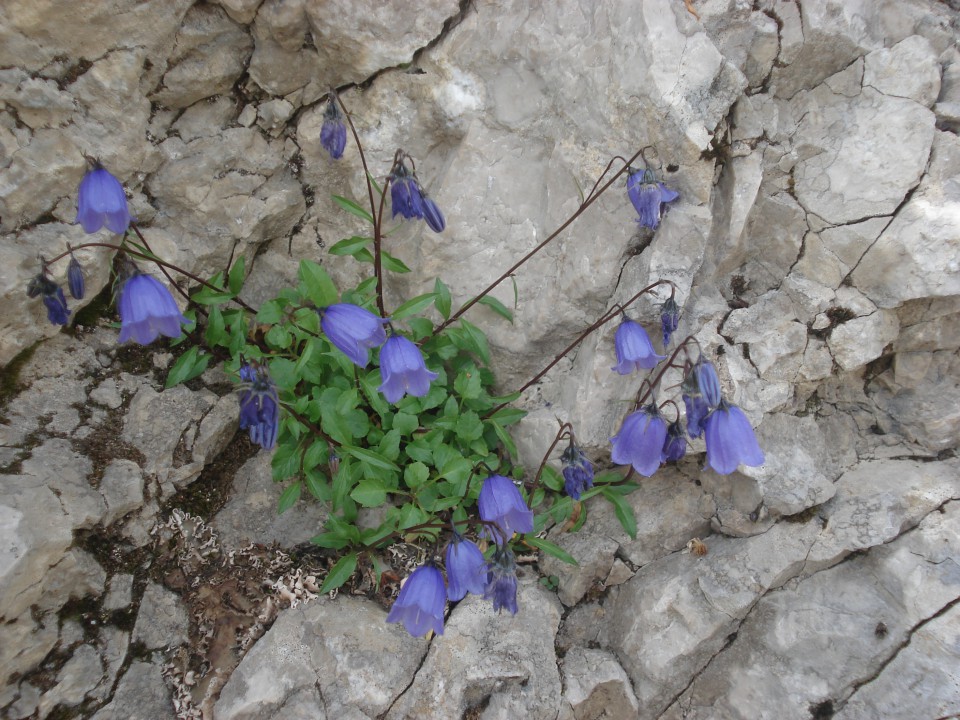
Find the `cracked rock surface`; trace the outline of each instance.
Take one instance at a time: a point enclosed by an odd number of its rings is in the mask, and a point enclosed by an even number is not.
[[[0,470],[0,716],[21,719],[67,718],[592,718],[944,717],[960,713],[960,464],[960,66],[958,5],[940,0],[691,0],[657,0],[531,3],[495,0],[425,0],[416,7],[363,0],[80,0],[70,3],[6,0],[0,4]],[[639,227],[620,183],[518,274],[514,325],[478,306],[470,317],[489,334],[498,380],[505,391],[519,385],[606,309],[659,277],[673,281],[683,311],[676,336],[693,335],[717,366],[724,393],[754,424],[768,462],[724,477],[705,469],[702,439],[626,498],[637,517],[637,537],[628,536],[603,498],[588,501],[578,534],[554,526],[549,537],[579,559],[576,567],[533,555],[522,559],[518,616],[499,615],[473,596],[451,608],[443,636],[413,640],[386,618],[371,580],[355,593],[319,598],[318,580],[334,560],[308,546],[327,509],[303,501],[278,518],[269,458],[236,434],[238,410],[229,379],[215,366],[187,386],[163,389],[175,348],[116,347],[108,250],[78,250],[87,282],[86,300],[69,302],[72,326],[61,330],[25,291],[38,261],[89,239],[73,221],[86,157],[99,158],[126,186],[132,211],[156,253],[196,274],[210,275],[243,256],[249,273],[243,296],[255,306],[295,279],[300,257],[321,262],[339,283],[356,283],[363,269],[325,248],[364,229],[330,199],[333,193],[362,201],[366,192],[355,148],[334,163],[319,144],[324,92],[333,86],[344,98],[377,178],[398,146],[416,157],[418,173],[448,220],[442,235],[407,222],[390,235],[391,252],[414,270],[386,282],[388,307],[429,289],[439,274],[461,303],[540,242],[573,211],[613,154],[628,157],[641,147],[678,199],[667,208],[656,234]],[[525,467],[536,467],[560,420],[573,423],[591,459],[601,464],[640,378],[616,375],[611,326],[595,334],[525,395],[516,439]],[[662,297],[639,302],[630,312],[655,335]],[[512,307],[512,290],[494,293]]]

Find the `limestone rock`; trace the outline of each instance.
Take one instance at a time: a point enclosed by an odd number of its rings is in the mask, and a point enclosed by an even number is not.
[[[131,720],[174,720],[175,716],[170,694],[165,685],[160,668],[156,665],[134,660],[121,679],[110,703],[102,708],[93,716],[92,720],[112,720],[120,717]]]
[[[908,98],[926,107],[932,106],[940,92],[940,69],[935,52],[929,40],[919,35],[912,35],[888,49],[884,47],[865,56],[863,85],[872,87],[885,95]]]
[[[178,595],[151,581],[143,593],[133,634],[133,642],[142,642],[148,649],[169,648],[186,643],[188,639],[189,621],[186,610]]]
[[[564,684],[564,699],[571,704],[574,717],[578,720],[595,720],[599,718],[625,718],[638,716],[639,706],[628,677],[613,655],[605,651],[580,648],[572,648],[564,657],[562,668]]]
[[[286,717],[288,703],[292,712],[302,713],[309,707],[315,712],[322,707],[328,716],[341,717],[345,711],[361,712],[370,717],[379,717],[410,683],[427,649],[425,640],[410,637],[401,626],[385,623],[386,613],[366,600],[341,595],[337,601],[319,600],[283,612],[268,632],[243,659],[224,688],[213,712],[217,720],[247,720],[257,717]]]
[[[611,569],[618,544],[610,538],[586,532],[564,533],[558,529],[550,533],[548,538],[574,557],[579,564],[573,566],[545,553],[541,557],[540,566],[542,573],[548,576],[556,576],[559,580],[558,597],[565,606],[575,606],[591,588],[596,583],[605,579]]]
[[[100,482],[100,489],[107,507],[107,511],[103,518],[103,524],[109,525],[134,510],[138,509],[143,503],[144,479],[138,464],[128,460],[115,460],[106,467]]]
[[[386,716],[390,720],[444,718],[461,715],[469,708],[487,700],[484,718],[521,717],[536,719],[554,718],[559,708],[561,685],[554,648],[554,639],[560,620],[560,607],[554,597],[536,583],[520,581],[517,600],[520,610],[517,615],[494,614],[488,601],[470,594],[452,611],[444,629],[444,636],[433,641],[426,659],[411,684],[392,706]]]
[[[56,685],[44,694],[39,703],[40,714],[44,716],[58,705],[74,706],[79,704],[88,692],[98,684],[103,674],[103,668],[99,653],[96,649],[87,645],[79,647],[58,674]]]

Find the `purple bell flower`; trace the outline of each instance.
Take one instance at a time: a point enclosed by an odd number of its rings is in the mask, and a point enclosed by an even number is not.
[[[708,463],[718,474],[730,474],[741,464],[749,466],[759,466],[764,463],[765,457],[757,442],[754,431],[743,411],[738,407],[721,400],[719,406],[708,415],[704,423],[704,434],[706,445]]]
[[[661,452],[661,462],[674,462],[679,460],[685,455],[687,446],[683,424],[678,420],[673,422],[668,426],[665,443]]]
[[[702,357],[694,366],[693,371],[699,390],[710,409],[718,407],[721,401],[721,397],[720,382],[715,368],[711,362],[702,360]]]
[[[680,308],[671,296],[664,303],[661,308],[661,325],[665,350],[669,346],[671,337],[678,327]]]
[[[575,500],[580,500],[582,493],[593,486],[594,470],[592,464],[580,448],[571,443],[561,456],[563,465],[562,473],[565,480],[564,487],[567,494]]]
[[[475,543],[456,534],[452,541],[448,544],[446,552],[446,566],[448,585],[448,599],[452,601],[460,601],[468,592],[478,595],[483,595],[486,589],[487,564],[483,554]]]
[[[687,430],[691,438],[699,438],[703,432],[703,422],[709,412],[709,408],[706,402],[702,396],[698,394],[693,395],[683,394],[682,398],[684,402],[686,411]]]
[[[423,211],[423,217],[428,226],[436,233],[442,232],[445,227],[445,220],[443,215],[439,208],[433,200],[424,194],[422,207]]]
[[[667,435],[667,426],[655,405],[651,404],[627,416],[623,422],[619,433],[611,439],[613,445],[611,456],[613,462],[620,465],[631,465],[641,476],[650,477],[660,467],[661,455]]]
[[[624,318],[617,330],[615,336],[615,347],[617,359],[617,365],[611,368],[622,375],[627,375],[638,369],[650,369],[656,366],[666,356],[657,355],[650,339],[643,327],[630,319]]]
[[[32,298],[42,295],[42,300],[47,310],[48,321],[55,325],[66,325],[69,321],[70,312],[67,307],[65,298],[62,289],[45,275],[45,270],[32,278],[28,285],[27,292],[28,296]]]
[[[240,429],[248,429],[251,441],[267,450],[272,449],[276,443],[279,427],[279,403],[276,388],[265,367],[245,364],[240,368],[240,377],[245,386],[240,402]]]
[[[78,209],[75,222],[79,222],[86,233],[94,233],[105,225],[111,231],[118,234],[125,234],[132,219],[129,212],[125,192],[119,181],[98,163],[94,168],[87,172],[80,184],[78,194]]]
[[[402,622],[407,631],[413,636],[420,637],[432,630],[439,635],[443,634],[443,617],[446,600],[446,591],[442,574],[439,569],[431,565],[424,565],[414,570],[403,585],[398,596],[385,619],[389,623]]]
[[[320,309],[321,327],[330,342],[348,357],[353,363],[362,368],[367,366],[369,359],[368,349],[378,347],[386,341],[386,334],[384,327],[387,321],[356,305],[341,303]]]
[[[662,204],[673,201],[679,197],[678,193],[668,188],[662,183],[657,182],[653,172],[645,169],[630,174],[627,181],[628,196],[640,216],[638,221],[642,227],[647,227],[655,230],[659,226],[661,215],[660,208]]]
[[[423,356],[419,348],[412,342],[403,336],[394,334],[387,339],[380,352],[380,368],[383,381],[379,389],[390,403],[396,403],[406,394],[416,397],[424,397],[429,391],[430,383],[437,378],[438,374],[430,371],[426,368]]]
[[[324,121],[321,129],[320,138],[321,145],[330,155],[335,160],[342,157],[346,144],[346,129],[341,112],[334,97],[328,103],[324,115]]]
[[[67,270],[67,277],[70,293],[73,298],[79,300],[83,298],[85,293],[85,281],[82,268],[78,260],[71,254],[71,258]]]
[[[516,614],[518,610],[516,599],[517,588],[516,563],[512,551],[507,547],[497,547],[489,567],[487,575],[487,586],[483,598],[492,600],[494,612],[506,609],[512,614]]]
[[[188,319],[182,315],[170,291],[157,279],[149,275],[138,272],[128,279],[121,288],[117,305],[121,320],[121,330],[118,342],[123,343],[131,339],[142,345],[148,345],[161,334],[167,337],[174,338],[181,336],[181,323],[190,323]]]
[[[496,542],[501,545],[516,533],[528,533],[533,531],[534,517],[513,481],[501,475],[492,475],[485,480],[480,492],[478,500],[479,515],[483,521],[496,524],[502,532],[502,537],[497,533],[485,528],[485,535],[493,535]]]
[[[408,219],[419,219],[424,217],[424,199],[417,179],[407,168],[401,160],[390,177],[391,185],[391,195],[392,217],[399,215]]]

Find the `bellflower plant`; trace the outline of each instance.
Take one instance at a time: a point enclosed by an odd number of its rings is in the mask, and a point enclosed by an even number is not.
[[[380,318],[364,308],[348,303],[341,303],[319,309],[322,330],[330,342],[342,352],[358,367],[365,368],[369,360],[369,349],[381,346],[387,340],[384,326],[388,321]]]
[[[583,492],[593,486],[594,470],[592,464],[580,448],[571,443],[561,456],[565,493],[575,500],[579,500]]]
[[[413,342],[398,334],[393,334],[386,341],[380,353],[380,366],[383,381],[379,389],[390,403],[397,403],[406,394],[416,397],[424,397],[429,391],[431,382],[437,379],[438,374],[430,371],[426,368],[422,353]]]
[[[650,404],[627,416],[623,422],[619,433],[611,439],[613,445],[611,456],[613,462],[620,465],[631,465],[640,474],[649,478],[660,466],[662,453],[667,435],[667,424],[661,416],[655,404]]]
[[[611,368],[621,375],[628,375],[636,370],[653,368],[666,357],[657,355],[650,339],[643,327],[634,321],[625,317],[615,333],[615,347],[617,359],[617,365]]]
[[[698,387],[707,405],[711,409],[716,408],[719,404],[721,400],[720,382],[715,368],[711,362],[700,359],[694,367],[694,372]]]
[[[692,395],[683,393],[682,398],[686,409],[687,430],[690,437],[695,439],[700,437],[703,432],[703,422],[709,412],[709,408],[704,398],[698,393]]]
[[[676,331],[679,323],[679,307],[673,297],[669,297],[664,303],[661,308],[661,326],[662,330],[664,347],[668,348],[672,334]]]
[[[500,475],[492,475],[485,480],[479,494],[478,507],[480,516],[483,521],[496,524],[503,532],[503,537],[499,537],[497,533],[492,533],[496,542],[502,545],[516,533],[529,533],[533,531],[534,523],[533,513],[527,505],[513,481]]]
[[[460,601],[468,592],[478,595],[483,595],[486,589],[487,581],[487,564],[483,554],[475,543],[455,533],[446,550],[446,566],[448,585],[448,599],[452,601]]]
[[[68,286],[72,297],[77,300],[83,299],[85,292],[85,281],[81,265],[71,252],[71,258],[69,262],[67,272]]]
[[[686,454],[686,439],[683,424],[678,420],[673,422],[668,426],[665,443],[661,455],[661,462],[674,462],[679,460]]]
[[[708,415],[704,423],[704,435],[706,443],[708,464],[719,474],[730,474],[741,464],[749,466],[759,466],[764,463],[765,457],[757,442],[753,429],[746,416],[740,408],[721,399],[718,407]]]
[[[419,219],[424,217],[424,202],[422,192],[416,177],[412,174],[401,159],[397,164],[393,173],[390,177],[391,185],[391,204],[393,217],[399,215],[408,219]]]
[[[75,222],[79,222],[87,234],[97,233],[104,225],[111,231],[122,235],[126,232],[132,219],[129,212],[126,195],[120,182],[98,163],[85,175],[79,187],[78,196],[78,209]]]
[[[494,553],[487,576],[487,587],[484,595],[485,599],[490,599],[493,603],[493,610],[498,612],[504,609],[515,615],[518,610],[516,598],[517,588],[516,565],[514,554],[508,547],[498,546]]]
[[[321,145],[330,155],[333,160],[341,159],[346,145],[346,127],[335,96],[330,98],[324,113],[324,119],[320,136]]]
[[[246,364],[241,367],[239,374],[245,386],[240,402],[240,429],[249,429],[250,441],[269,451],[275,446],[279,427],[279,402],[275,385],[272,381],[265,367]]]
[[[445,227],[445,220],[443,215],[436,203],[424,193],[422,197],[423,201],[422,207],[423,211],[423,217],[428,226],[436,233],[442,232]]]
[[[182,315],[169,290],[158,279],[138,271],[125,281],[120,291],[117,307],[121,318],[121,330],[118,342],[123,343],[131,339],[141,345],[148,345],[160,335],[176,339],[182,334],[181,323],[190,323],[188,319]]]
[[[34,297],[41,296],[47,311],[48,321],[55,325],[66,325],[69,321],[70,312],[67,306],[63,291],[59,286],[46,276],[44,271],[32,278],[28,286],[28,297]]]
[[[679,197],[678,193],[668,188],[662,183],[657,181],[653,171],[646,169],[630,173],[627,182],[628,196],[639,215],[638,221],[642,227],[646,227],[656,230],[659,225],[661,217],[661,205],[673,201]]]
[[[386,621],[392,623],[402,622],[406,629],[412,636],[421,637],[431,630],[438,635],[443,635],[444,610],[447,597],[442,574],[438,568],[429,564],[416,568],[404,583],[396,600],[388,613]]]

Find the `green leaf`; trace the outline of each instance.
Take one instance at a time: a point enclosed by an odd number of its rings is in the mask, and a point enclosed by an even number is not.
[[[465,494],[468,478],[470,477],[473,467],[471,462],[461,456],[457,456],[452,458],[442,466],[441,470],[440,477],[449,481],[455,488],[454,493],[457,497],[461,497]]]
[[[404,481],[407,487],[414,490],[423,485],[427,480],[429,476],[429,470],[426,465],[421,462],[415,462],[406,466],[404,470]]]
[[[369,479],[364,479],[351,491],[350,496],[363,507],[377,507],[383,504],[386,499],[386,490],[377,480]]]
[[[449,319],[451,311],[451,303],[452,301],[450,291],[447,285],[438,278],[435,281],[435,304],[438,311],[445,320]]]
[[[301,482],[297,481],[286,488],[280,496],[278,503],[278,514],[281,514],[294,505],[300,498],[302,486]]]
[[[194,346],[181,355],[171,368],[166,379],[165,388],[171,388],[181,383],[197,377],[205,371],[210,359],[210,355],[199,355],[199,347]]]
[[[481,393],[481,378],[479,372],[471,362],[468,367],[461,370],[454,381],[454,390],[465,400],[477,399]]]
[[[243,286],[245,278],[245,258],[240,256],[229,271],[228,278],[228,287],[233,294],[239,294]]]
[[[487,421],[488,426],[493,427],[496,434],[512,458],[517,460],[518,456],[518,450],[514,441],[510,435],[498,422],[492,421]]]
[[[299,277],[303,284],[305,295],[315,304],[320,307],[328,306],[337,302],[339,295],[336,287],[325,270],[315,262],[308,260],[300,260]]]
[[[256,322],[264,324],[272,324],[280,322],[283,317],[283,309],[287,303],[279,299],[265,301],[261,306],[256,317]]]
[[[330,489],[325,476],[321,473],[314,471],[306,471],[305,483],[309,492],[318,500],[325,502],[330,499]]]
[[[460,325],[469,341],[470,348],[489,366],[490,360],[489,348],[486,337],[480,329],[465,319],[460,319]]]
[[[622,471],[612,470],[607,470],[596,474],[594,478],[594,484],[602,484],[620,481],[623,480],[624,476]]]
[[[557,492],[562,492],[564,488],[564,480],[561,474],[556,469],[549,465],[545,465],[541,474],[541,479],[544,485]]]
[[[285,349],[290,346],[292,339],[290,334],[283,325],[274,325],[265,335],[266,342],[274,349]]]
[[[521,419],[526,416],[527,412],[516,408],[504,407],[492,414],[489,419],[494,420],[502,426],[507,426],[517,422]]]
[[[335,195],[333,195],[332,198],[336,204],[350,213],[360,218],[365,220],[371,224],[374,224],[374,220],[370,213],[353,201],[343,197]]]
[[[234,293],[217,290],[204,286],[199,290],[191,295],[191,300],[197,304],[204,305],[221,304],[233,299]]]
[[[420,508],[410,503],[406,503],[400,510],[398,517],[398,529],[403,530],[425,522],[429,519],[429,516]]]
[[[398,431],[402,435],[411,435],[419,426],[419,418],[415,415],[402,412],[397,412],[393,418],[393,429]]]
[[[225,325],[223,315],[219,307],[214,304],[209,311],[205,336],[206,341],[209,346],[213,346],[221,344],[226,337],[225,330]]]
[[[434,303],[435,297],[435,293],[431,292],[420,295],[408,300],[390,314],[391,320],[399,320],[411,315],[415,315]]]
[[[428,318],[420,317],[410,317],[407,322],[413,334],[413,340],[417,342],[429,337],[433,333],[434,327],[433,321]]]
[[[467,409],[459,417],[456,424],[456,433],[459,440],[466,444],[478,439],[483,435],[483,425],[476,413]]]
[[[373,242],[372,238],[355,236],[339,241],[328,250],[329,253],[336,256],[353,256],[359,251],[365,248]]]
[[[347,582],[356,570],[358,558],[356,553],[351,553],[340,559],[331,569],[327,577],[324,581],[320,589],[320,594],[325,594],[337,589]]]
[[[579,565],[575,558],[558,546],[551,542],[541,538],[538,538],[532,535],[524,535],[524,542],[543,551],[549,555],[556,557],[562,561],[574,565]]]
[[[615,513],[624,530],[631,538],[635,540],[637,535],[637,524],[633,509],[624,497],[614,492],[609,487],[605,487],[600,491],[603,495],[614,507]]]
[[[348,445],[341,446],[342,451],[349,454],[355,458],[370,465],[370,466],[386,470],[400,471],[399,467],[379,454],[366,449]]]
[[[271,459],[272,478],[276,482],[284,480],[298,474],[300,466],[300,454],[299,447],[293,444],[282,444],[277,449]]]
[[[494,297],[487,295],[481,298],[478,303],[488,306],[497,313],[512,323],[513,321],[513,313],[501,302]]]
[[[381,250],[381,260],[383,268],[398,273],[407,273],[411,272],[410,268],[400,260],[389,254],[388,252]]]

